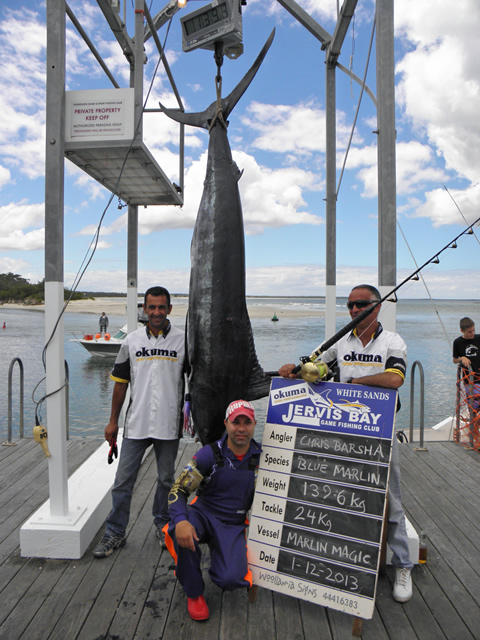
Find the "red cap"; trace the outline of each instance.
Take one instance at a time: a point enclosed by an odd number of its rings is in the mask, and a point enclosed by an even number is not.
[[[239,415],[243,415],[249,417],[250,419],[255,420],[255,412],[254,408],[248,401],[242,400],[238,400],[231,402],[226,411],[226,419],[232,421]]]

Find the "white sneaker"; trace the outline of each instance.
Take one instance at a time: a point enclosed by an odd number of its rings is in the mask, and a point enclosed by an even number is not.
[[[411,570],[400,566],[396,571],[395,581],[393,591],[393,597],[396,601],[404,603],[410,600],[413,594],[411,574]]]

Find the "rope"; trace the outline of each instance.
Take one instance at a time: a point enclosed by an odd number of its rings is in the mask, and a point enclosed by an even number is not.
[[[372,30],[365,69],[360,93],[352,126],[348,144],[346,149],[341,171],[336,191],[336,197],[338,198],[343,177],[355,130],[363,95],[366,85],[366,79],[372,48],[376,22],[374,19]]]
[[[465,223],[468,224],[468,223],[463,213],[455,200],[448,189],[444,184],[443,186],[444,188],[447,193],[455,205]],[[480,242],[478,238],[472,228],[472,233],[479,244],[480,244]]]
[[[421,279],[424,286],[427,292],[443,331],[445,337],[449,345],[451,342],[444,324],[440,316],[439,312],[431,295],[428,287],[422,273],[420,271],[418,274]],[[418,270],[418,265],[404,233],[397,218],[397,225],[401,233],[404,240],[413,260],[416,267]]]
[[[218,68],[218,73],[215,79],[216,91],[216,110],[215,114],[210,123],[209,128],[209,132],[211,131],[217,120],[227,130],[227,125],[224,119],[223,114],[221,101],[222,79],[220,72],[220,68]]]

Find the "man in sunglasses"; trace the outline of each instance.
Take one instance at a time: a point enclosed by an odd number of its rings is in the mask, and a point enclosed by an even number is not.
[[[330,367],[337,367],[339,372],[337,377],[339,382],[394,389],[401,388],[405,379],[407,363],[407,348],[403,339],[396,333],[385,330],[377,320],[382,305],[378,304],[369,315],[358,324],[353,331],[343,337],[329,349],[322,353],[321,359]],[[388,518],[387,541],[393,553],[392,562],[396,570],[393,598],[400,602],[407,602],[412,596],[411,570],[414,564],[410,561],[405,519],[401,498],[400,483],[400,470],[398,458],[397,439],[393,438],[388,497]],[[347,307],[353,320],[367,308],[381,299],[379,291],[371,285],[362,284],[353,288],[348,298]],[[286,364],[279,369],[280,376],[293,378],[298,377],[292,372],[296,365]]]

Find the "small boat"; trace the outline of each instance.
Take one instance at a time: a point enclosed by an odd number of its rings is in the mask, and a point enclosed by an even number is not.
[[[277,322],[279,320],[275,312],[273,316],[271,319],[272,322]]]
[[[92,356],[99,357],[104,357],[115,358],[120,350],[120,347],[127,334],[127,323],[112,336],[108,333],[102,334],[98,333],[94,334],[85,334],[83,338],[74,338],[69,341],[80,343]],[[145,326],[148,322],[148,317],[143,309],[143,305],[139,302],[137,310],[137,316],[138,328]]]
[[[127,325],[125,325],[112,336],[108,333],[102,334],[98,333],[94,335],[92,334],[85,334],[83,338],[76,338],[69,340],[82,345],[92,356],[101,357],[106,357],[115,358],[120,350],[121,345],[127,334]]]

